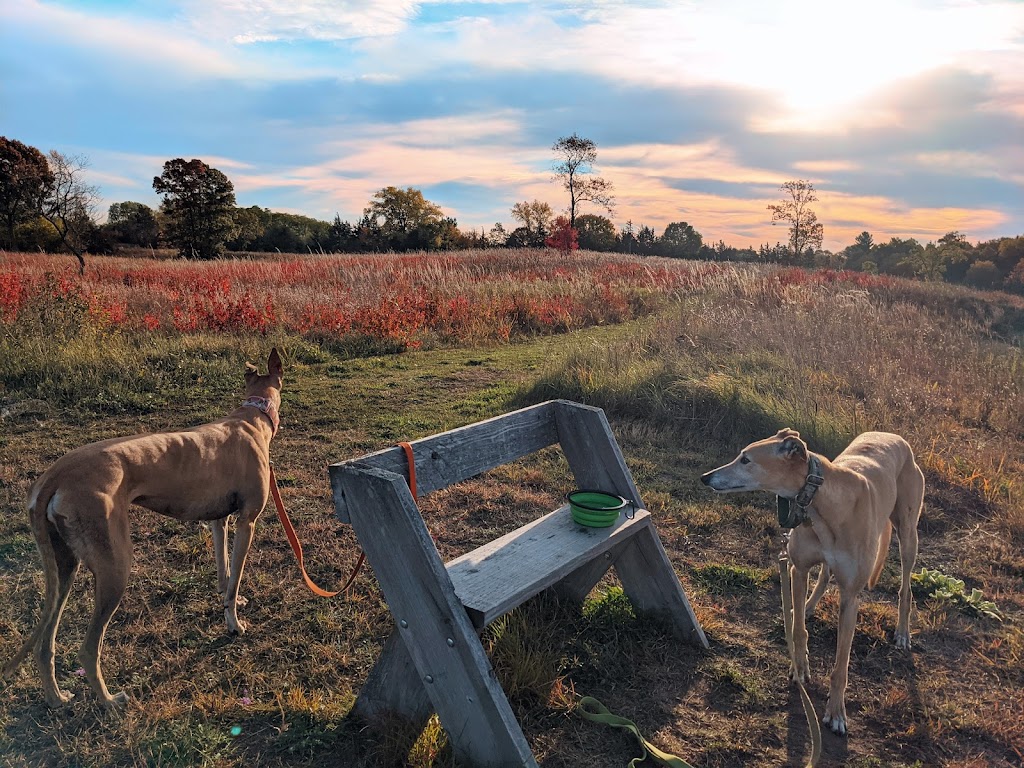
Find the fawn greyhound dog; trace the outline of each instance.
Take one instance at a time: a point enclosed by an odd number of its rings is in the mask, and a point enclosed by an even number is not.
[[[91,687],[105,706],[122,705],[129,699],[125,693],[109,694],[99,665],[104,631],[124,595],[132,561],[129,510],[132,503],[183,521],[208,521],[212,529],[218,584],[229,632],[242,633],[246,627],[237,617],[237,607],[245,602],[237,592],[257,520],[268,499],[270,477],[269,446],[278,426],[283,367],[276,348],[269,354],[267,375],[260,375],[254,366],[246,364],[244,402],[224,418],[187,430],[109,439],[79,447],[60,458],[33,483],[28,500],[31,527],[42,559],[45,587],[41,620],[13,659],[3,668],[3,677],[8,679],[33,648],[47,703],[55,707],[70,700],[74,695],[57,687],[54,658],[56,631],[80,562],[94,573],[96,606],[78,657]],[[227,561],[226,523],[228,515],[235,515],[236,523],[229,572]]]
[[[898,435],[873,431],[861,434],[833,461],[809,451],[797,431],[785,428],[772,437],[748,445],[732,462],[703,475],[700,480],[717,492],[768,491],[780,497],[780,523],[791,500],[797,506],[785,526],[793,528],[786,547],[791,570],[794,613],[794,651],[790,677],[803,683],[809,675],[805,618],[810,615],[833,575],[840,591],[837,649],[823,722],[839,735],[847,732],[847,719],[844,701],[852,642],[857,619],[858,595],[865,586],[875,586],[887,557],[893,527],[898,537],[902,569],[895,642],[897,648],[910,648],[911,575],[918,552],[917,527],[924,496],[924,477],[907,442]],[[807,602],[808,570],[815,564],[823,564],[813,593]]]

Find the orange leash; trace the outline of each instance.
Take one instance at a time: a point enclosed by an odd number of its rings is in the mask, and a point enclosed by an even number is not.
[[[399,442],[398,446],[404,449],[408,466],[408,484],[414,501],[418,501],[417,492],[417,486],[416,473],[413,450],[410,442]]]
[[[344,586],[339,591],[326,591],[315,584],[308,575],[304,566],[304,558],[301,545],[286,512],[276,479],[274,468],[271,462],[270,467],[270,484],[272,496],[280,519],[299,565],[302,576],[308,588],[315,594],[322,597],[332,597],[343,592],[347,592],[360,571],[365,560],[365,552],[361,551],[357,562]],[[415,463],[411,444],[407,442],[401,442],[397,444],[403,448],[408,462],[409,479],[408,484],[414,500],[417,500]]]
[[[317,595],[323,597],[332,597],[342,592],[347,592],[359,572],[365,558],[365,553],[361,552],[356,565],[344,586],[339,591],[326,591],[315,584],[307,574],[304,564],[304,559],[301,545],[286,512],[279,490],[273,465],[270,464],[270,486],[273,499],[280,519],[284,527],[287,536],[298,562],[302,576],[308,588]]]

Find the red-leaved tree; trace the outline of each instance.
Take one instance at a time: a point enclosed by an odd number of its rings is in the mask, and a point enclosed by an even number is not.
[[[556,248],[566,254],[579,248],[578,233],[576,229],[571,226],[568,218],[564,216],[560,216],[555,219],[550,235],[545,240],[545,245],[552,248]]]

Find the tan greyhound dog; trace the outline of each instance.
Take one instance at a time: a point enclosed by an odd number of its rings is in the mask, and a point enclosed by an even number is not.
[[[237,606],[246,602],[237,595],[244,566],[253,538],[255,523],[267,501],[269,490],[269,445],[278,427],[283,365],[275,347],[268,357],[268,374],[262,375],[249,363],[245,375],[245,401],[225,418],[186,430],[110,439],[79,447],[60,458],[34,482],[28,500],[30,522],[42,560],[45,585],[44,602],[39,623],[14,658],[2,670],[7,680],[33,648],[47,703],[55,707],[70,700],[74,695],[57,687],[54,658],[56,631],[80,563],[84,564],[95,576],[95,607],[78,657],[92,688],[105,706],[126,704],[126,693],[109,694],[100,669],[101,648],[106,627],[124,595],[132,562],[129,509],[132,503],[184,521],[208,521],[212,529],[219,590],[229,632],[242,633],[246,627],[237,617]],[[229,514],[237,518],[228,574],[226,523]]]
[[[806,606],[804,610],[794,610],[794,652],[791,677],[805,683],[809,669],[805,616],[811,612],[833,574],[840,590],[837,650],[823,722],[839,735],[848,732],[845,705],[849,658],[856,624],[859,592],[876,584],[887,557],[893,527],[898,537],[902,569],[895,642],[898,648],[910,648],[911,575],[918,552],[917,526],[923,502],[924,478],[905,439],[892,433],[870,432],[859,435],[834,461],[810,452],[797,431],[785,428],[772,437],[748,445],[732,462],[703,475],[701,481],[718,492],[767,491],[780,497],[780,517],[791,499],[795,505],[787,547],[792,577],[792,606]],[[816,564],[823,564],[812,598],[806,601],[809,568]]]

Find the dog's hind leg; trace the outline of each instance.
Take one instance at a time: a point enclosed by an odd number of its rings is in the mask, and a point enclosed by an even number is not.
[[[46,584],[46,604],[40,623],[39,636],[35,644],[37,666],[41,679],[47,703],[53,708],[69,701],[74,697],[71,692],[60,689],[56,681],[55,668],[56,636],[59,624],[69,596],[74,579],[79,567],[79,559],[52,525],[48,525],[50,539],[55,557],[55,585]],[[53,578],[47,572],[47,581]]]
[[[228,517],[220,518],[209,523],[213,539],[213,545],[217,574],[217,590],[223,605],[226,605],[226,601],[229,579],[228,564],[227,523]],[[240,607],[247,605],[247,600],[239,594],[236,598],[236,604]]]
[[[917,465],[911,460],[898,478],[898,497],[891,518],[896,530],[899,546],[902,571],[902,577],[898,607],[898,621],[895,633],[895,643],[898,648],[910,648],[910,614],[912,602],[911,577],[915,565],[918,552],[918,523],[922,507],[925,487],[923,474]]]
[[[827,588],[831,577],[831,571],[827,564],[822,563],[816,583],[811,595],[807,601],[804,609],[805,617],[809,618],[813,613],[817,605]]]
[[[123,597],[130,573],[132,557],[132,544],[129,531],[127,510],[115,508],[109,512],[108,523],[105,529],[96,529],[90,553],[94,560],[85,563],[93,571],[95,579],[94,602],[94,612],[79,653],[79,660],[92,689],[105,707],[121,706],[128,702],[128,695],[123,692],[111,695],[105,683],[101,668],[102,646],[106,629],[112,616],[116,611]],[[106,508],[97,514],[108,515]]]
[[[47,703],[54,708],[73,699],[73,694],[59,687],[56,680],[55,667],[55,641],[58,626],[69,596],[72,584],[79,567],[79,560],[51,523],[44,521],[39,535],[47,538],[39,547],[42,556],[45,588],[43,606],[38,623],[17,654],[5,665],[2,675],[4,679],[10,678],[27,655],[34,650],[36,663]]]

